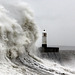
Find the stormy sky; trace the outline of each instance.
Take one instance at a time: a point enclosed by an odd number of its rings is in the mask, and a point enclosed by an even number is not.
[[[75,0],[23,0],[29,3],[31,7],[34,11],[36,22],[39,27],[40,27],[41,31],[44,29],[46,29],[46,30],[48,34],[48,43],[49,47],[51,45],[55,45],[70,46],[75,46]]]
[[[75,0],[11,0],[13,1],[7,0],[0,0],[0,4],[1,3],[7,6],[4,7],[8,7],[8,3],[10,4],[14,3],[18,1],[23,1],[28,3],[34,11],[35,19],[37,25],[40,29],[41,32],[42,30],[46,29],[48,35],[47,39],[49,47],[50,45],[54,45],[69,46],[75,46]],[[9,8],[12,10],[12,9],[10,6]],[[7,2],[7,5],[6,4]]]

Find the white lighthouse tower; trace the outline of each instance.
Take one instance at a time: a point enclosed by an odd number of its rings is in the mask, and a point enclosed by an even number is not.
[[[47,47],[47,34],[45,30],[43,30],[42,35],[42,46],[45,50]]]

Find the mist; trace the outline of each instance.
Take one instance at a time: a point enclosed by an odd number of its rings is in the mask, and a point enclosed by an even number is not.
[[[74,69],[75,63],[74,65],[75,59],[74,61],[75,55],[75,50],[72,50],[70,46],[70,50],[59,50],[59,52],[55,52],[47,53],[42,51],[42,48],[40,51],[40,48],[36,46],[36,42],[38,42],[37,44],[40,45],[42,35],[41,34],[43,29],[47,29],[46,30],[48,34],[48,45],[74,45],[74,35],[73,37],[74,32],[71,31],[74,31],[74,10],[73,12],[69,11],[73,8],[68,7],[70,3],[72,6],[73,4],[69,0],[68,3],[64,5],[63,4],[67,2],[65,1],[62,2],[58,1],[44,1],[46,0],[37,1],[31,0],[33,1],[27,0],[12,0],[14,1],[6,0],[0,0],[0,75],[75,75],[75,67]],[[34,15],[35,13],[35,17],[34,19]],[[33,9],[33,10],[31,9],[32,7]],[[70,14],[71,12],[72,14],[72,15]],[[39,36],[39,40],[38,38]],[[30,4],[27,4],[28,3]],[[65,6],[66,5],[68,6]],[[68,9],[69,8],[71,9]],[[69,40],[71,41],[68,41]]]

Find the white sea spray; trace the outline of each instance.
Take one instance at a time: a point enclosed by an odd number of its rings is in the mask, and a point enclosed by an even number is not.
[[[19,1],[21,2],[16,2],[14,1],[10,2],[9,0],[9,2],[2,0],[4,1],[0,1],[1,2],[0,9],[0,75],[74,75],[75,73],[75,72],[72,71],[62,66],[58,63],[55,62],[51,60],[49,61],[46,59],[41,59],[41,57],[37,57],[36,54],[37,53],[39,55],[37,52],[38,48],[36,48],[35,44],[37,40],[39,35],[38,34],[38,29],[34,20],[33,14],[31,8],[27,5],[29,4]]]

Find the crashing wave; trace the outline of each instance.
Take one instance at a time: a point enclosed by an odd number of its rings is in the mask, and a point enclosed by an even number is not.
[[[18,3],[20,4],[11,5],[12,8],[13,6],[13,8],[9,10],[5,9],[6,8],[1,5],[0,6],[0,75],[47,75],[45,74],[50,75],[57,75],[55,74],[62,75],[70,75],[75,74],[74,72],[69,72],[69,70],[63,67],[56,63],[48,61],[49,60],[43,60],[35,55],[34,52],[34,50],[38,50],[37,49],[35,46],[36,41],[38,37],[38,29],[34,21],[33,15],[31,10],[27,4],[25,3]],[[59,70],[60,68],[61,70],[61,71]]]

